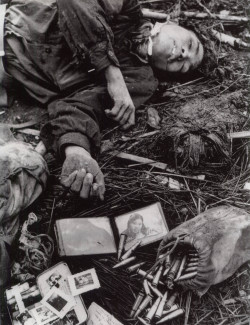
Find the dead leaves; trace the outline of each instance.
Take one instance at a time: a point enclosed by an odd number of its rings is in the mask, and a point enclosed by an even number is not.
[[[157,110],[155,108],[151,107],[149,107],[147,111],[147,124],[151,127],[155,129],[160,129],[159,123],[160,125],[160,120],[161,120]]]

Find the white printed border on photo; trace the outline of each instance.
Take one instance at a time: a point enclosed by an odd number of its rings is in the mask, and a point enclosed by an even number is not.
[[[65,294],[63,291],[56,288],[52,288],[41,301],[41,303],[49,309],[60,318],[62,319],[74,306],[75,305],[75,301],[73,297]],[[48,301],[51,297],[54,293],[55,294],[59,296],[66,301],[67,301],[66,305],[59,311],[52,306]]]
[[[45,308],[48,309],[48,307],[43,305],[39,305],[41,306],[36,307],[30,311],[36,320],[38,325],[44,325],[52,321],[53,321],[59,317],[53,312],[54,315],[53,315],[49,318],[43,321],[42,320],[41,316],[39,312],[37,310],[41,308]]]
[[[75,296],[92,290],[100,288],[100,283],[98,277],[94,268],[87,270],[73,275],[68,277],[68,281],[72,295]],[[75,279],[79,277],[83,276],[90,273],[92,278],[93,282],[92,284],[87,284],[81,288],[76,288]]]

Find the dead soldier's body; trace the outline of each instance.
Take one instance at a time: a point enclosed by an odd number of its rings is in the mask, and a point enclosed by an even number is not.
[[[185,73],[196,68],[202,61],[203,47],[194,33],[176,25],[164,23],[154,25],[142,18],[141,10],[137,0],[90,0],[86,1],[76,0],[12,0],[7,6],[4,24],[4,39],[5,55],[3,59],[5,71],[11,78],[25,89],[28,94],[40,102],[48,105],[49,120],[41,130],[41,137],[47,149],[52,149],[64,160],[61,178],[61,183],[84,198],[94,195],[104,198],[105,187],[103,174],[94,158],[100,146],[100,131],[108,119],[112,119],[126,129],[135,124],[135,109],[151,97],[159,83],[154,76],[152,68],[159,69],[169,73]],[[5,82],[2,77],[2,87]]]

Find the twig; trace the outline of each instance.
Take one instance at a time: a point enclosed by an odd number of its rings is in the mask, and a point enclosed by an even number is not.
[[[194,80],[192,80],[188,82],[175,86],[171,88],[166,89],[166,91],[170,91],[176,89],[176,88],[180,88],[184,86],[191,85],[195,83],[204,79],[206,78],[202,77],[199,77],[201,78],[198,78]]]
[[[236,38],[232,36],[216,31],[213,29],[211,29],[211,32],[214,37],[219,41],[223,43],[225,43],[229,45],[234,48],[239,49],[237,48],[246,49],[250,49],[250,44],[243,41],[239,38]]]
[[[153,19],[165,20],[169,20],[170,18],[170,16],[168,14],[155,11],[149,10],[151,9],[142,8],[142,11],[143,17]]]
[[[249,22],[249,18],[245,17],[237,16],[226,15],[218,14],[213,14],[213,17],[220,20],[225,21],[236,22],[241,23],[239,22],[245,23]],[[182,14],[184,16],[188,18],[192,18],[203,19],[208,18],[211,16],[207,13],[191,12],[187,11],[183,11]]]
[[[49,223],[47,234],[51,233],[50,232],[52,220],[54,211],[55,204],[55,200],[57,199],[54,198],[51,212]]]
[[[184,181],[187,188],[189,192],[194,204],[196,208],[197,211],[198,209],[198,207],[196,202],[193,196],[188,184],[185,178],[184,177]]]
[[[189,291],[187,294],[185,308],[185,312],[184,325],[187,325],[188,323],[189,316],[191,303],[192,297],[192,291]]]
[[[206,9],[206,6],[205,6],[198,0],[195,1],[198,3],[199,7],[200,6],[206,11],[209,16],[213,18],[214,16],[210,11],[207,7]]]
[[[211,311],[209,312],[197,322],[193,325],[198,325],[199,324],[213,312],[214,311]]]

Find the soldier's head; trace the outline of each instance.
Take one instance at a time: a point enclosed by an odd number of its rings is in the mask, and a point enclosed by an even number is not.
[[[180,73],[184,73],[193,70],[199,66],[203,58],[204,50],[202,44],[193,32],[184,28],[174,24],[162,23],[157,23],[152,31],[151,41],[149,44],[148,53],[151,59],[152,66],[162,71]]]

